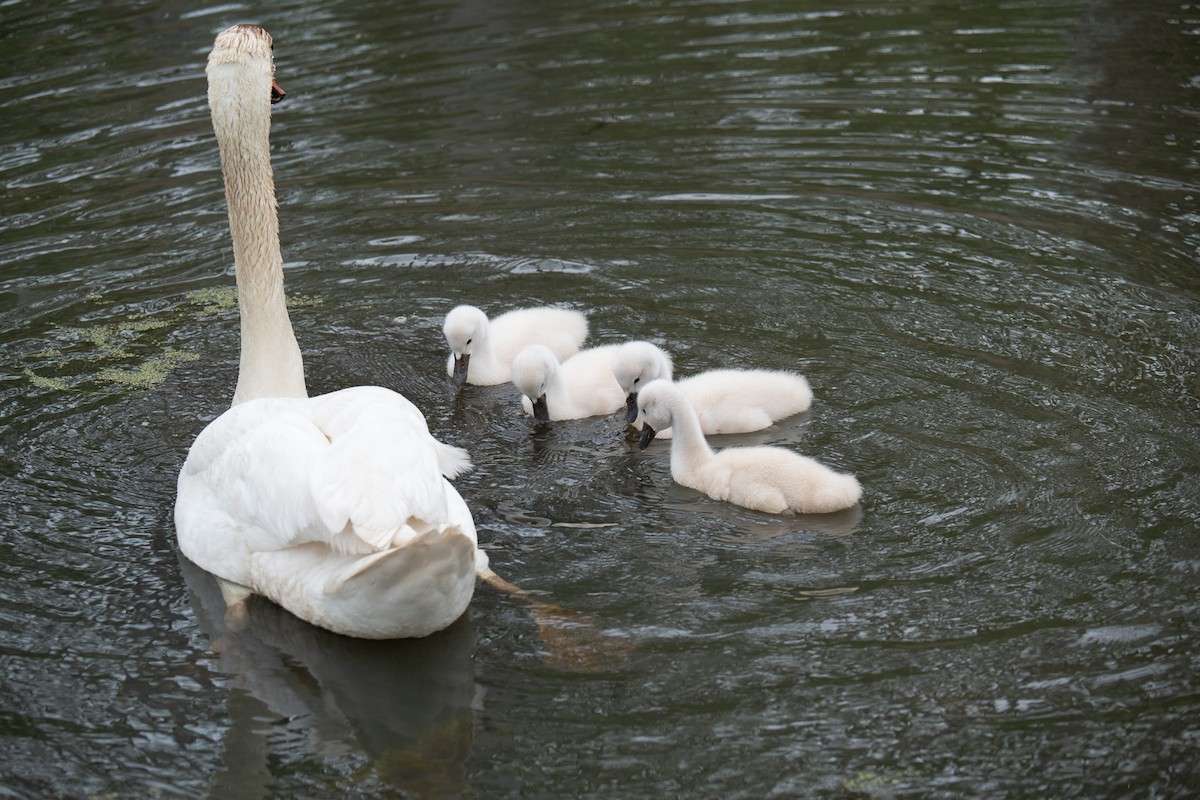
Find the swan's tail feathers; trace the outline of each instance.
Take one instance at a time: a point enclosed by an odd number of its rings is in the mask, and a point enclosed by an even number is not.
[[[420,527],[420,531],[407,526],[405,531],[396,535],[394,546],[382,552],[359,560],[341,576],[345,582],[379,568],[379,565],[388,561],[388,557],[402,551],[413,565],[417,562],[412,559],[435,561],[457,554],[460,561],[469,561],[472,572],[474,572],[474,545],[458,525],[428,525],[415,520]],[[473,545],[464,551],[462,542]],[[391,564],[398,564],[401,560],[393,559]]]
[[[474,591],[476,545],[458,526],[434,526],[418,534],[404,545],[354,560],[329,576],[325,583],[324,601],[320,605],[330,620],[313,620],[316,624],[363,638],[380,639],[422,637],[449,626],[465,612]]]
[[[405,525],[391,536],[390,547],[402,547],[407,545],[434,530],[442,530],[448,527],[447,525],[436,525],[415,517],[410,517]]]
[[[446,478],[451,480],[464,474],[473,467],[469,453],[465,449],[438,442],[437,444],[437,460],[441,474]]]

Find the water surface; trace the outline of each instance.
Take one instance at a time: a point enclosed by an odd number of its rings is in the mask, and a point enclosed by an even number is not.
[[[570,4],[454,2],[229,4],[11,4],[5,8],[0,96],[0,521],[0,786],[7,797],[412,797],[1188,796],[1198,790],[1200,386],[1200,207],[1200,12],[1178,0],[937,3],[587,2]],[[236,371],[237,325],[222,185],[204,97],[203,62],[216,31],[241,20],[263,23],[275,36],[278,77],[289,98],[274,110],[273,146],[291,310],[313,393],[368,382],[405,391],[444,440],[469,448],[477,468],[459,481],[497,571],[531,593],[525,601],[480,587],[469,613],[448,631],[418,642],[358,642],[313,629],[263,601],[245,631],[228,631],[212,580],[178,557],[171,520],[176,476],[192,438],[229,403]],[[671,349],[680,374],[742,363],[804,372],[817,394],[811,411],[765,431],[712,442],[782,444],[857,474],[866,489],[862,507],[838,515],[779,518],[726,506],[671,483],[665,444],[639,453],[615,416],[537,428],[522,416],[512,387],[475,388],[456,398],[445,380],[441,317],[461,301],[498,311],[528,303],[562,303],[589,313],[594,344],[646,337]]]

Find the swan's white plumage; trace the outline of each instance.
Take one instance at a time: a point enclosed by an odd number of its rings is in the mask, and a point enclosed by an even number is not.
[[[493,385],[511,381],[511,361],[524,347],[534,344],[544,345],[560,360],[568,358],[579,350],[587,336],[588,326],[586,317],[578,311],[549,307],[540,307],[512,310],[491,319],[479,308],[468,305],[459,305],[446,315],[442,330],[451,350],[446,372],[460,384]]]
[[[229,409],[200,432],[180,475],[175,517],[181,548],[190,559],[219,577],[263,595],[314,623],[345,634],[371,638],[421,636],[450,624],[464,611],[473,590],[475,571],[487,568],[486,554],[477,551],[475,526],[464,501],[442,475],[461,469],[467,462],[464,452],[436,442],[419,411],[399,394],[377,387],[356,387],[309,399],[257,398]]]
[[[807,379],[798,374],[786,371],[759,369],[716,369],[676,381],[676,386],[685,394],[696,413],[703,433],[709,435],[751,432],[765,428],[777,421],[804,411],[811,406],[813,394]],[[627,398],[627,408],[631,415],[637,411],[637,396],[640,388],[657,379],[672,380],[673,365],[671,358],[662,348],[646,341],[634,341],[621,346],[613,360],[614,376]],[[673,435],[672,429],[656,431],[657,437],[668,438]],[[631,421],[639,430],[642,426],[642,420],[638,417]]]
[[[525,413],[550,420],[578,419],[592,416],[612,414],[624,405],[624,396],[614,378],[612,371],[612,360],[619,346],[609,345],[582,350],[561,363],[548,348],[540,345],[532,345],[523,349],[513,361],[513,384],[523,393],[522,402]],[[542,406],[546,413],[539,416],[538,405]]]
[[[641,440],[643,449],[651,441],[659,428],[673,427],[676,431],[671,444],[671,474],[675,481],[717,499],[768,513],[827,513],[852,507],[861,500],[862,487],[853,475],[837,472],[812,459],[779,447],[730,447],[715,453],[707,444],[695,413],[683,392],[672,382],[660,379],[650,383],[639,392],[639,406],[645,420]]]
[[[188,558],[223,580],[229,597],[263,594],[307,621],[340,633],[368,638],[424,636],[449,625],[465,611],[473,592],[476,572],[487,570],[487,556],[478,548],[475,527],[466,504],[446,479],[470,467],[466,451],[440,443],[431,435],[421,412],[401,395],[380,387],[357,387],[311,398],[304,397],[303,368],[286,313],[268,143],[272,70],[269,35],[255,26],[236,26],[219,35],[209,60],[210,104],[222,155],[242,318],[242,359],[234,405],[208,425],[194,441],[179,477],[175,521],[180,548]]]

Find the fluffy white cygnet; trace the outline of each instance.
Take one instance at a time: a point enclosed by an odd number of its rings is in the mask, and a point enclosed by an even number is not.
[[[559,359],[566,359],[578,351],[587,337],[588,325],[586,317],[578,311],[549,307],[541,307],[513,310],[491,319],[479,308],[468,305],[460,305],[451,310],[444,320],[443,331],[451,351],[446,370],[456,384],[493,385],[511,381],[511,360],[525,347],[534,343],[544,345]]]
[[[612,414],[623,406],[625,396],[613,376],[612,361],[619,346],[610,345],[582,350],[561,363],[546,346],[532,345],[523,349],[512,362],[512,382],[524,395],[522,401],[525,412],[540,421],[576,419],[592,416]]]
[[[702,492],[710,497],[768,513],[827,513],[852,507],[859,502],[862,492],[861,485],[853,475],[837,472],[812,459],[782,448],[769,446],[731,447],[715,452],[708,446],[695,413],[683,392],[674,383],[659,379],[642,388],[639,394],[639,408],[644,420],[640,442],[642,450],[653,440],[658,429],[674,427],[675,435],[671,444],[671,475],[676,482]]]
[[[689,400],[699,420],[702,432],[707,435],[751,432],[765,428],[779,420],[808,410],[814,395],[804,376],[785,371],[758,369],[721,369],[708,371],[682,380],[675,383]],[[649,342],[635,341],[621,345],[613,361],[613,374],[627,399],[626,420],[640,429],[643,423],[638,416],[638,391],[654,379],[672,379],[672,360],[664,350]],[[657,436],[665,438],[672,436],[671,429],[657,431]]]

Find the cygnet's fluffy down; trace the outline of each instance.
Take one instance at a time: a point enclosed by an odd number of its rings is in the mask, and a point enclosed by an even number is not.
[[[624,395],[613,376],[612,361],[618,346],[610,345],[582,350],[561,363],[546,346],[532,345],[519,352],[512,364],[512,382],[524,395],[522,402],[525,412],[540,421],[575,419],[615,413],[624,405]]]
[[[542,307],[513,310],[490,319],[478,307],[461,305],[451,310],[444,320],[443,331],[451,352],[446,370],[456,384],[494,385],[511,381],[511,360],[525,347],[532,344],[543,344],[559,359],[566,359],[578,351],[587,337],[588,325],[586,317],[578,311],[549,307]]]
[[[679,381],[675,384],[689,400],[699,420],[702,432],[707,435],[751,432],[765,428],[779,420],[808,410],[814,395],[804,376],[785,371],[758,369],[720,369],[708,371]],[[626,420],[641,430],[642,422],[638,415],[638,392],[652,380],[672,378],[672,361],[664,350],[649,342],[635,341],[621,345],[613,361],[614,376],[626,397]],[[672,429],[658,430],[656,435],[663,438],[672,436]]]
[[[861,500],[862,487],[853,475],[837,472],[812,459],[779,447],[733,447],[714,452],[707,444],[695,413],[683,392],[671,382],[659,379],[644,387],[639,394],[639,407],[645,421],[640,439],[642,449],[649,445],[659,428],[674,427],[675,435],[671,444],[671,475],[676,482],[697,490],[712,498],[768,513],[827,513],[852,507]]]

